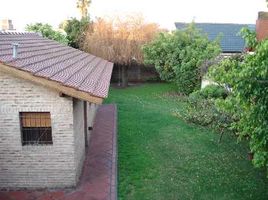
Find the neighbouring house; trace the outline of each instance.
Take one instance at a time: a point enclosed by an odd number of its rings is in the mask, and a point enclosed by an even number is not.
[[[251,30],[255,30],[255,25],[253,24],[242,24],[220,23],[195,23],[195,26],[208,36],[209,41],[210,40],[215,40],[219,35],[220,37],[220,44],[222,51],[222,55],[226,55],[227,56],[231,54],[242,53],[245,49],[245,42],[243,38],[239,35],[240,30],[244,27],[248,27]],[[190,23],[186,23],[176,22],[175,25],[177,29],[181,29],[186,27]]]
[[[265,39],[267,39],[268,37],[268,12],[259,12],[258,14],[258,18],[256,22],[256,36],[258,41]]]
[[[1,20],[0,21],[0,31],[15,31],[12,21],[13,20],[7,19],[3,19]]]
[[[242,24],[222,23],[195,23],[195,26],[200,30],[207,35],[209,40],[214,40],[218,37],[220,37],[220,46],[222,51],[221,53],[215,60],[206,62],[202,67],[202,71],[203,77],[202,81],[201,88],[203,88],[210,84],[214,84],[211,80],[207,79],[205,75],[207,73],[208,69],[211,65],[221,61],[223,59],[231,56],[238,55],[245,51],[245,42],[243,38],[239,35],[240,30],[244,27],[246,27],[250,29],[251,30],[255,30],[255,25],[253,24]],[[176,22],[175,25],[177,29],[182,29],[186,27],[190,24],[188,23]]]
[[[113,67],[113,63],[84,52],[45,38],[35,33],[20,33],[0,32],[0,188],[50,188],[75,186],[79,179],[85,155],[86,146],[90,137],[90,132],[96,109],[107,96]]]

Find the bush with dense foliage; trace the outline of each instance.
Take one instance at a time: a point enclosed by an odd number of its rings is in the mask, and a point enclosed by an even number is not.
[[[228,93],[225,88],[217,85],[209,85],[201,90],[196,91],[190,94],[186,100],[186,104],[185,109],[181,112],[177,112],[178,116],[191,123],[197,124],[203,126],[209,127],[217,130],[221,132],[231,131],[231,124],[234,120],[230,114],[220,109],[216,106],[218,100],[223,99],[227,97]]]
[[[242,61],[238,59],[230,59],[224,60],[218,67],[211,68],[210,75],[211,78],[218,83],[224,85],[231,87],[232,93],[225,99],[218,103],[219,108],[223,109],[239,119],[232,124],[237,131],[241,138],[248,138],[250,142],[250,149],[254,154],[253,162],[256,167],[266,167],[268,171],[268,94],[268,39],[260,42],[256,45],[254,54],[248,54],[244,55],[244,59]],[[249,39],[250,41],[250,37],[246,36]]]
[[[83,44],[84,39],[85,37],[85,33],[89,27],[90,23],[90,22],[89,18],[83,18],[80,20],[79,20],[75,18],[71,18],[71,19],[65,21],[60,25],[64,30],[66,32],[68,41],[69,41],[68,44],[69,45],[75,48],[79,48],[80,45]]]
[[[57,41],[64,44],[68,44],[68,40],[64,34],[58,31],[55,31],[52,26],[48,24],[36,23],[34,24],[28,24],[25,29],[28,31],[34,32],[41,33],[43,37]]]
[[[215,118],[217,114],[217,110],[212,99],[206,99],[202,97],[197,93],[192,94],[194,95],[190,95],[186,102],[187,102],[187,105],[185,110],[183,113],[183,117],[186,121],[200,125],[205,126],[211,126],[214,121],[214,117]]]
[[[154,65],[159,74],[161,79],[167,81],[174,82],[177,84],[179,91],[184,94],[189,94],[201,88],[201,67],[204,62],[217,56],[220,52],[220,47],[217,40],[213,41],[209,41],[208,37],[201,32],[195,27],[193,23],[186,28],[182,30],[178,30],[171,33],[162,33],[157,36],[152,42],[144,46],[143,50],[146,63]]]
[[[211,84],[200,90],[193,92],[191,95],[195,94],[198,95],[203,98],[208,99],[212,99],[221,98],[225,99],[228,95],[228,90],[223,87],[218,85],[212,84]]]

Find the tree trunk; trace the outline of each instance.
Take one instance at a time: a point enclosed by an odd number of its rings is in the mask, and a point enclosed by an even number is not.
[[[120,88],[121,84],[121,76],[122,72],[121,74],[122,69],[121,71],[122,66],[121,65],[117,65],[118,67],[118,85]]]
[[[140,64],[136,64],[135,68],[136,66],[138,70],[138,81],[140,82],[142,78],[141,77],[141,65]]]
[[[122,77],[121,75],[122,79],[122,87],[124,87],[124,88],[128,86],[128,65],[124,65],[120,67],[122,67],[121,73],[122,71]]]

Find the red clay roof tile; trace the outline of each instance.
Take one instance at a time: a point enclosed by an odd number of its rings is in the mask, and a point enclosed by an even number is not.
[[[0,32],[0,62],[19,69],[29,72],[35,76],[47,78],[47,79],[58,82],[65,86],[74,88],[80,91],[86,92],[91,95],[103,98],[107,97],[109,88],[112,71],[113,67],[113,63],[84,52],[48,39],[44,38],[38,34],[34,33],[24,33],[4,32]],[[16,42],[19,44],[18,51],[18,55],[16,59],[12,58],[12,43]]]

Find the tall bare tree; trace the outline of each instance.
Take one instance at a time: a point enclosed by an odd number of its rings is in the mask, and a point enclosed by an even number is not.
[[[77,7],[79,10],[81,15],[81,19],[86,18],[90,17],[87,15],[89,15],[88,12],[89,6],[91,2],[91,0],[77,0]]]
[[[157,24],[151,23],[146,23],[142,16],[133,15],[135,16],[129,16],[125,18],[118,18],[106,20],[104,19],[98,19],[93,25],[93,31],[91,30],[87,32],[82,49],[88,52],[93,54],[104,58],[120,66],[122,70],[122,86],[126,87],[128,82],[127,75],[128,66],[134,62],[139,64],[143,64],[143,54],[141,50],[142,46],[147,43],[151,41],[154,37],[160,30]]]

